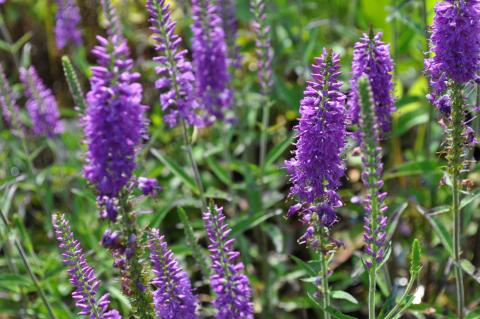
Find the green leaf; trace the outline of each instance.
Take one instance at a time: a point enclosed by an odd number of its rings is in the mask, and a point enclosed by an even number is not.
[[[292,258],[299,267],[303,269],[311,276],[315,276],[317,275],[315,269],[313,269],[313,267],[299,258],[293,255],[289,256]]]
[[[324,310],[327,312],[335,318],[338,319],[358,319],[355,317],[344,314],[339,311],[335,309],[330,306],[329,306]]]
[[[15,274],[3,273],[4,274],[0,274],[0,287],[7,289],[20,286],[25,287],[30,287],[33,285],[32,284],[28,277],[24,275]]]
[[[271,212],[266,214],[262,212],[260,212],[253,215],[248,216],[244,217],[239,221],[232,227],[232,236],[236,236],[241,233],[242,233],[247,230],[255,227],[274,216],[275,216],[281,213],[279,212]]]
[[[226,185],[231,185],[232,183],[229,173],[220,165],[218,163],[212,156],[210,156],[206,158],[206,159],[209,166],[212,170],[215,175]]]
[[[417,204],[417,208],[420,213],[424,216],[431,225],[433,228],[434,232],[444,247],[450,255],[451,256],[453,256],[453,247],[452,240],[448,231],[444,225],[439,221],[431,216],[424,208],[418,205]]]
[[[192,191],[198,195],[200,193],[198,188],[193,178],[188,175],[183,168],[179,166],[176,162],[162,154],[161,152],[155,149],[151,149],[151,153],[173,172],[172,173],[182,180]]]
[[[475,280],[479,285],[480,283],[480,271],[477,271],[477,270],[473,264],[469,261],[465,259],[462,259],[460,262],[461,269],[469,276]]]
[[[421,268],[421,247],[419,241],[415,238],[412,244],[412,248],[410,258],[410,275],[414,278]]]
[[[278,144],[273,147],[267,155],[265,163],[267,167],[268,166],[273,165],[276,161],[285,151],[287,149],[290,147],[294,139],[294,135],[288,136],[285,140]]]
[[[336,290],[331,292],[331,296],[333,299],[337,299],[346,300],[354,304],[358,304],[358,302],[355,297],[350,294],[349,293],[344,291],[340,291]]]

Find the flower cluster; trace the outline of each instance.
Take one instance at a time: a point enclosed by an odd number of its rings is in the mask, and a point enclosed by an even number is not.
[[[361,111],[359,120],[360,132],[360,145],[362,157],[362,179],[364,186],[368,189],[368,193],[364,199],[364,207],[367,214],[364,220],[364,239],[366,244],[365,251],[371,258],[365,262],[368,268],[374,264],[382,261],[385,253],[384,248],[386,237],[387,218],[384,214],[387,209],[387,205],[383,202],[388,194],[380,191],[383,186],[382,173],[383,173],[382,152],[380,145],[380,130],[377,118],[373,108],[374,104],[372,91],[369,83],[370,81],[368,77],[364,76],[357,80]]]
[[[192,41],[193,61],[195,74],[196,92],[199,102],[209,116],[206,120],[206,124],[211,124],[216,119],[224,119],[226,109],[230,108],[232,103],[232,93],[230,89],[230,78],[228,70],[227,48],[222,20],[220,16],[220,9],[217,1],[211,0],[192,0],[192,10],[193,20],[192,29],[193,37]]]
[[[156,86],[161,92],[160,99],[163,111],[165,112],[165,122],[172,127],[178,124],[179,120],[183,119],[191,125],[200,126],[204,124],[203,118],[200,114],[202,110],[193,96],[195,79],[191,63],[186,58],[187,50],[179,50],[182,40],[179,36],[174,33],[176,24],[171,17],[171,12],[169,6],[165,0],[147,0],[147,8],[150,14],[150,18],[151,30],[154,34],[154,39],[156,42],[155,49],[160,55],[153,59],[161,65],[155,68],[157,73],[160,78],[156,81]]]
[[[180,267],[172,252],[168,247],[164,237],[160,234],[158,230],[152,230],[149,241],[150,257],[152,265],[152,270],[155,276],[152,282],[157,288],[154,294],[154,299],[156,312],[159,318],[166,319],[174,319],[178,318],[187,319],[196,319],[196,299],[192,292],[192,288],[187,275]]]
[[[19,113],[19,109],[14,95],[7,78],[4,71],[3,67],[0,63],[0,104],[2,112],[2,116],[4,121],[9,127],[14,127],[18,124],[16,120]]]
[[[116,310],[108,310],[108,306],[110,302],[108,294],[104,295],[97,300],[97,290],[100,282],[96,277],[93,269],[87,264],[85,255],[79,243],[74,237],[69,224],[63,214],[58,215],[53,215],[52,219],[56,237],[59,243],[59,247],[62,252],[63,261],[69,268],[68,272],[70,277],[70,282],[76,289],[71,295],[76,302],[76,306],[80,309],[79,315],[87,317],[91,319],[121,319],[120,313]]]
[[[251,8],[254,18],[253,26],[255,31],[256,39],[256,51],[258,62],[257,69],[258,67],[258,76],[263,94],[268,95],[273,85],[272,69],[273,51],[271,44],[270,33],[270,27],[267,23],[266,18],[266,6],[264,0],[253,0],[252,3]]]
[[[142,193],[146,196],[156,196],[157,193],[163,189],[158,185],[158,183],[156,179],[155,179],[143,177],[139,177],[137,181],[138,183],[138,187]]]
[[[459,84],[464,84],[473,80],[479,81],[478,73],[480,70],[480,0],[459,1],[449,0],[439,1],[435,6],[435,15],[432,28],[432,32],[430,40],[431,44],[431,50],[434,56],[425,60],[425,69],[430,80],[431,92],[428,96],[429,100],[438,108],[443,116],[449,118],[451,111],[451,101],[447,93],[448,81],[451,80]]]
[[[74,0],[56,0],[57,5],[56,20],[55,31],[56,41],[56,45],[58,49],[62,49],[68,45],[69,42],[75,45],[81,45],[82,41],[82,36],[81,32],[78,28],[78,24],[80,23],[81,19],[80,12],[79,8]]]
[[[299,203],[290,207],[288,215],[300,214],[304,223],[309,224],[312,218],[318,218],[323,226],[330,227],[336,222],[337,218],[334,209],[342,205],[340,196],[337,191],[341,184],[340,180],[344,174],[345,169],[342,156],[345,145],[347,116],[345,106],[345,96],[340,90],[342,84],[338,79],[340,66],[338,55],[329,50],[324,49],[322,55],[315,59],[315,63],[312,67],[312,81],[308,82],[300,107],[301,116],[298,124],[295,128],[297,137],[296,148],[293,158],[285,163],[292,183],[289,198],[297,197]],[[313,229],[309,227],[303,239],[307,241],[313,234]]]
[[[127,45],[125,40],[114,35],[108,39],[98,36],[99,45],[92,50],[93,55],[96,56],[98,65],[92,68],[93,75],[90,80],[91,88],[87,95],[87,108],[83,120],[85,137],[88,148],[86,159],[87,163],[84,169],[85,176],[96,188],[99,195],[110,197],[116,197],[120,191],[129,181],[135,166],[135,157],[139,146],[146,131],[146,121],[144,115],[147,107],[141,104],[142,88],[136,81],[139,77],[138,73],[131,73],[133,61],[127,58],[129,54]]]
[[[244,266],[242,262],[235,262],[239,255],[239,253],[233,250],[235,240],[230,238],[231,229],[225,222],[225,217],[223,213],[223,208],[214,207],[203,213],[203,218],[208,237],[212,271],[210,278],[211,286],[216,295],[214,305],[217,310],[216,319],[234,319],[238,318],[249,319],[253,319],[253,306],[251,300],[252,294],[247,275],[243,274]]]
[[[60,120],[60,116],[55,98],[50,89],[46,88],[33,66],[28,67],[30,68],[20,68],[20,78],[25,87],[25,93],[27,97],[26,107],[32,122],[32,126],[33,134],[37,136],[46,136],[51,137],[63,132],[63,124]]]
[[[360,103],[357,82],[363,75],[367,75],[372,89],[375,112],[378,120],[381,136],[391,130],[391,114],[395,111],[395,107],[393,95],[393,62],[390,56],[390,45],[381,41],[382,33],[377,33],[376,36],[364,34],[361,40],[355,44],[352,66],[351,89],[349,97],[349,107],[352,123],[358,124],[360,113]]]

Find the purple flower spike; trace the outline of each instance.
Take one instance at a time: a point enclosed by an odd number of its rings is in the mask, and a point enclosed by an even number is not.
[[[56,20],[55,31],[56,41],[56,45],[58,49],[62,49],[68,45],[69,42],[77,46],[82,45],[82,35],[78,27],[81,21],[81,17],[79,8],[74,0],[56,0],[57,4]]]
[[[371,86],[375,108],[375,112],[378,120],[381,136],[391,130],[391,114],[395,111],[395,107],[393,95],[393,71],[394,69],[393,62],[390,56],[390,45],[381,41],[382,33],[377,33],[376,36],[364,34],[360,41],[355,44],[354,54],[352,66],[351,89],[349,97],[349,108],[351,119],[353,124],[358,124],[360,113],[360,103],[357,82],[361,76],[367,75]]]
[[[87,264],[85,256],[79,242],[75,239],[68,222],[65,218],[63,214],[59,215],[53,215],[52,219],[56,237],[59,243],[59,247],[62,253],[63,261],[69,268],[68,272],[70,277],[70,282],[76,289],[72,294],[72,298],[74,299],[79,310],[79,315],[87,317],[90,319],[122,319],[117,310],[112,310],[108,311],[109,299],[108,293],[104,295],[97,301],[97,290],[100,282],[96,277],[93,269]]]
[[[196,87],[196,96],[198,97],[200,105],[205,109],[209,116],[205,124],[212,124],[215,119],[224,119],[226,110],[230,108],[232,104],[232,93],[230,89],[230,77],[228,71],[227,47],[223,27],[223,23],[220,15],[220,9],[215,0],[192,0],[192,10],[193,18],[192,31],[193,35],[192,44],[194,68]]]
[[[240,49],[236,43],[237,37],[238,21],[236,17],[236,9],[235,0],[217,0],[220,6],[221,10],[221,16],[223,24],[223,28],[228,50],[229,66],[235,68],[239,68],[241,62]]]
[[[191,125],[200,126],[204,126],[204,121],[203,117],[200,113],[203,111],[193,97],[195,76],[194,78],[192,67],[190,62],[186,60],[187,50],[179,50],[182,40],[179,36],[174,33],[176,24],[171,17],[171,12],[169,6],[165,0],[148,0],[146,5],[150,15],[150,28],[154,34],[154,39],[156,42],[155,49],[160,55],[153,59],[161,65],[155,69],[160,78],[156,82],[156,86],[161,92],[160,99],[163,111],[165,112],[165,122],[171,127],[177,125],[182,118]]]
[[[32,126],[33,134],[37,136],[43,136],[52,137],[62,132],[63,130],[63,125],[60,119],[57,103],[51,90],[45,87],[42,81],[39,77],[34,67],[30,66],[28,69],[22,68],[20,70],[20,78],[25,87],[25,94],[27,98],[26,107],[32,122]]]
[[[150,257],[155,278],[151,282],[158,288],[154,293],[155,310],[160,319],[174,319],[178,318],[187,319],[196,319],[196,306],[197,302],[195,296],[193,295],[191,285],[187,275],[180,267],[172,252],[168,248],[164,236],[161,236],[158,230],[153,230],[149,240],[149,246],[151,253]]]
[[[212,265],[212,274],[210,277],[211,288],[216,292],[216,297],[214,301],[214,305],[217,310],[216,319],[253,319],[253,306],[251,300],[252,294],[248,278],[244,273],[244,264],[236,261],[240,254],[233,249],[235,240],[230,238],[231,229],[225,222],[225,217],[223,213],[223,208],[214,207],[203,214],[203,218],[209,241],[209,248]]]
[[[0,63],[0,104],[2,112],[2,116],[5,123],[8,127],[18,128],[18,124],[16,120],[19,113],[19,109],[14,95],[4,71],[3,67]]]
[[[256,36],[256,51],[258,62],[258,75],[263,95],[268,95],[273,85],[272,70],[273,50],[271,45],[270,32],[270,27],[266,20],[266,6],[264,0],[252,0],[251,10],[254,17],[253,25]]]
[[[125,40],[115,35],[108,40],[100,36],[96,37],[100,44],[91,51],[97,58],[97,66],[92,68],[93,75],[90,80],[91,88],[87,95],[87,107],[83,122],[86,142],[88,149],[84,171],[85,176],[96,188],[99,195],[110,197],[116,197],[120,191],[129,181],[135,166],[135,157],[142,139],[145,135],[147,122],[144,116],[147,107],[141,104],[142,88],[138,82],[139,74],[131,71],[133,62],[129,57],[128,47]]]
[[[337,80],[340,74],[339,55],[329,50],[324,49],[322,55],[315,59],[315,63],[312,67],[312,81],[308,81],[300,107],[300,120],[295,129],[298,138],[293,158],[285,163],[292,184],[289,195],[290,198],[297,197],[299,203],[293,205],[289,210],[288,216],[299,214],[303,222],[309,225],[313,214],[317,214],[324,227],[330,227],[337,221],[334,209],[342,205],[341,199],[336,191],[341,185],[340,179],[344,174],[345,169],[342,156],[345,145],[347,116],[345,106],[345,96],[340,90],[343,83]],[[307,240],[314,234],[307,232],[301,241]]]
[[[479,81],[478,73],[480,70],[480,0],[464,0],[458,1],[446,0],[435,3],[435,15],[432,28],[432,32],[430,40],[433,57],[425,60],[425,70],[430,79],[431,93],[428,97],[430,101],[440,110],[443,116],[449,117],[451,104],[449,97],[447,95],[447,81],[450,79],[460,84],[464,84],[473,80]]]

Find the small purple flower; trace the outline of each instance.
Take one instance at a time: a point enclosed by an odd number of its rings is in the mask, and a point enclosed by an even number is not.
[[[161,64],[155,69],[160,78],[156,81],[156,87],[161,91],[160,98],[162,108],[165,113],[165,122],[171,127],[177,125],[179,120],[183,119],[191,125],[200,126],[204,126],[204,121],[203,117],[200,113],[203,111],[193,97],[194,89],[194,76],[191,64],[186,58],[187,50],[178,50],[183,40],[175,33],[176,22],[172,21],[169,5],[163,0],[147,0],[147,8],[150,14],[150,28],[154,34],[154,39],[156,42],[155,49],[160,55],[153,60]]]
[[[244,264],[236,261],[240,254],[232,248],[236,240],[230,238],[231,229],[225,222],[225,217],[223,213],[223,208],[214,207],[203,213],[203,218],[208,237],[212,271],[210,278],[210,283],[212,288],[216,295],[214,305],[217,310],[216,319],[253,319],[253,313],[252,294],[248,278],[244,273]]]
[[[155,179],[148,178],[144,177],[139,177],[138,180],[138,187],[142,193],[146,196],[156,196],[156,195],[160,190],[161,192],[161,188],[158,184],[157,180]]]
[[[252,0],[251,10],[254,17],[253,25],[256,37],[256,51],[258,62],[258,76],[263,95],[268,95],[273,85],[272,69],[273,51],[271,44],[270,33],[270,27],[266,20],[266,6],[264,0]]]
[[[178,318],[187,319],[196,319],[196,299],[192,292],[192,288],[186,272],[182,270],[170,249],[168,249],[164,236],[161,236],[158,230],[153,229],[149,241],[150,257],[152,265],[152,269],[155,277],[151,282],[158,288],[154,293],[155,310],[158,316],[163,319],[174,319]]]
[[[60,119],[60,115],[56,101],[51,90],[45,87],[42,81],[39,77],[34,67],[30,66],[28,69],[22,68],[20,70],[20,78],[25,87],[25,94],[27,98],[26,107],[32,122],[32,126],[33,134],[37,136],[43,136],[52,137],[62,132],[63,130],[63,125]]]
[[[3,67],[0,63],[0,104],[2,112],[2,116],[4,121],[7,126],[14,128],[18,128],[18,124],[17,120],[19,113],[19,109],[14,95],[4,71]]]
[[[209,115],[206,124],[212,124],[215,119],[224,119],[226,110],[230,108],[232,104],[232,92],[229,87],[230,85],[230,78],[228,70],[227,48],[222,20],[220,16],[220,9],[215,0],[192,0],[192,12],[193,18],[192,31],[193,35],[192,44],[193,61],[196,86],[196,95],[200,104]]]
[[[352,123],[358,124],[360,112],[359,95],[357,88],[357,83],[360,77],[367,75],[371,85],[372,90],[376,116],[377,116],[380,129],[381,137],[391,130],[391,115],[395,110],[395,105],[393,95],[393,71],[394,69],[393,62],[390,56],[390,45],[381,41],[382,33],[377,33],[376,36],[364,34],[360,41],[355,44],[354,55],[352,65],[351,89],[349,97],[349,109]]]
[[[345,169],[342,155],[345,145],[347,116],[345,106],[345,97],[341,90],[342,82],[337,80],[340,74],[339,55],[329,50],[324,49],[322,55],[315,59],[315,63],[312,67],[312,81],[308,81],[300,107],[300,120],[295,129],[298,138],[293,158],[285,163],[292,184],[289,195],[290,198],[296,197],[298,202],[289,209],[288,216],[299,214],[305,224],[310,225],[313,215],[317,215],[324,227],[331,227],[337,220],[334,209],[342,205],[341,199],[337,191],[341,184],[340,180],[344,174]],[[308,235],[300,241],[308,240]]]
[[[93,55],[96,56],[98,65],[92,68],[93,75],[90,80],[91,88],[87,95],[87,107],[83,121],[85,136],[85,141],[88,147],[86,159],[87,163],[84,169],[85,176],[96,188],[99,195],[112,198],[117,196],[121,190],[129,181],[135,166],[135,157],[140,144],[145,135],[147,122],[144,115],[147,107],[141,104],[142,94],[142,87],[137,81],[140,74],[131,72],[133,61],[128,58],[129,53],[126,41],[114,35],[108,39],[98,36],[99,45],[92,50]]]
[[[425,69],[430,81],[431,92],[428,96],[431,103],[438,107],[444,117],[449,117],[451,104],[447,95],[447,88],[448,80],[452,80],[459,84],[464,84],[472,80],[479,81],[478,73],[480,70],[480,0],[463,0],[459,1],[447,0],[436,2],[435,9],[435,13],[430,40],[431,44],[431,51],[435,56],[425,60]]]
[[[82,36],[81,31],[77,28],[81,21],[81,17],[79,8],[74,0],[56,0],[57,5],[56,20],[55,31],[56,41],[56,45],[58,49],[62,49],[68,45],[68,43],[72,43],[73,45],[78,46],[82,44]]]
[[[85,256],[79,242],[75,239],[68,222],[65,218],[63,214],[58,215],[53,215],[52,219],[56,237],[59,243],[59,247],[62,253],[63,261],[69,268],[68,272],[70,277],[70,282],[77,289],[72,293],[72,297],[80,311],[78,314],[92,319],[122,319],[117,310],[107,310],[110,301],[107,293],[97,300],[97,290],[100,282],[96,277],[93,269],[87,264]]]

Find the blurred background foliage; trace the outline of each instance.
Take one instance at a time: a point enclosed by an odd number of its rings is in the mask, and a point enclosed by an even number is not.
[[[268,17],[274,49],[274,86],[265,185],[259,183],[258,151],[260,110],[264,106],[259,95],[253,32],[248,0],[237,0],[237,13],[240,25],[238,42],[243,57],[241,69],[236,71],[233,82],[236,92],[236,122],[232,124],[219,123],[209,128],[194,131],[194,154],[199,163],[208,196],[225,208],[255,292],[255,307],[259,318],[311,318],[320,316],[307,294],[314,291],[311,271],[317,269],[319,264],[305,262],[316,257],[295,242],[302,232],[302,224],[284,218],[289,183],[282,163],[290,154],[293,130],[298,114],[299,103],[311,63],[324,47],[331,47],[342,55],[343,78],[347,92],[353,46],[362,34],[370,29],[383,32],[383,40],[390,43],[396,66],[395,78],[397,103],[393,131],[384,144],[385,177],[391,224],[389,232],[393,237],[392,252],[381,281],[382,300],[400,293],[406,284],[408,255],[413,238],[419,238],[424,252],[423,268],[415,300],[406,318],[454,318],[454,287],[450,274],[452,265],[445,248],[449,240],[445,233],[450,230],[448,207],[450,192],[448,186],[440,186],[445,162],[441,154],[443,136],[434,111],[424,97],[429,87],[423,73],[423,60],[427,49],[426,26],[431,20],[435,0],[268,0]],[[66,271],[61,263],[52,233],[50,215],[56,211],[66,212],[80,241],[88,252],[88,259],[112,296],[114,304],[127,312],[130,304],[122,295],[109,252],[98,244],[107,223],[99,221],[93,192],[82,177],[84,147],[78,111],[74,109],[62,71],[60,57],[65,54],[72,59],[84,90],[88,90],[89,66],[95,62],[89,52],[95,44],[95,35],[104,33],[99,3],[93,0],[80,0],[84,46],[60,52],[55,49],[53,32],[55,7],[54,0],[9,0],[0,8],[3,19],[0,57],[11,83],[18,82],[18,65],[32,63],[55,94],[66,122],[66,131],[53,140],[31,139],[25,141],[28,157],[20,139],[4,128],[0,132],[0,207],[13,225],[9,232],[1,223],[0,280],[0,318],[47,318],[45,309],[12,244],[14,238],[19,238],[58,318],[75,318]],[[143,0],[117,0],[116,4],[144,87],[144,103],[150,106],[150,137],[139,157],[138,174],[158,179],[164,190],[155,200],[139,198],[137,209],[142,227],[160,227],[183,266],[187,268],[202,303],[209,304],[209,289],[186,242],[176,207],[181,206],[185,209],[201,244],[205,245],[199,202],[187,159],[182,148],[181,131],[165,127],[154,83],[155,79],[152,44]],[[341,221],[334,227],[334,237],[345,243],[332,260],[331,282],[336,294],[333,305],[342,312],[365,319],[367,277],[361,260],[363,212],[358,199],[362,192],[360,159],[346,153],[348,168],[341,193],[346,204],[339,212]],[[470,309],[477,309],[480,302],[479,277],[475,270],[480,266],[479,192],[475,191],[464,198],[464,259],[472,274],[466,278],[467,300]],[[180,33],[190,48],[190,9],[188,0],[171,0]],[[478,167],[470,176],[474,186],[479,182]],[[18,83],[13,87],[19,96],[23,89]],[[475,100],[475,88],[470,88],[471,99]],[[31,171],[27,164],[30,159],[34,163]],[[475,312],[470,318],[480,318]]]

